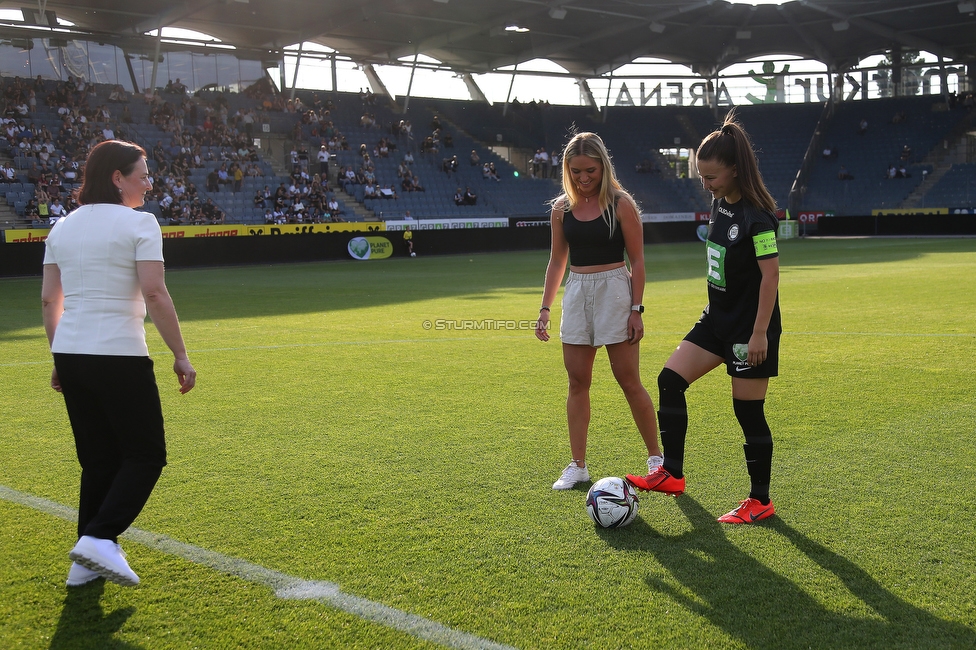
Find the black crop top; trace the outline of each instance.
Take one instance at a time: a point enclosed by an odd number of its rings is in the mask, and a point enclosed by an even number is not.
[[[621,224],[616,222],[612,237],[603,214],[591,221],[580,221],[568,210],[563,221],[563,230],[570,249],[570,265],[575,266],[591,266],[623,262],[625,245]]]

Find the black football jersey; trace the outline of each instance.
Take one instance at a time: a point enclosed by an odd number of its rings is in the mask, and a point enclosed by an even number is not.
[[[723,198],[713,203],[706,244],[707,264],[708,312],[719,336],[726,340],[747,341],[753,329],[758,308],[759,292],[762,276],[757,260],[779,256],[775,236],[779,221],[772,213],[759,209],[746,210],[744,199],[730,205]],[[770,330],[780,327],[778,296],[769,325]]]

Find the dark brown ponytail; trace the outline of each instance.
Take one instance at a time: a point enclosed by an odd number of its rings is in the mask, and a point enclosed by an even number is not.
[[[737,180],[742,195],[750,204],[775,213],[776,206],[775,201],[764,184],[750,138],[745,130],[735,119],[734,110],[729,112],[720,128],[706,136],[697,150],[697,160],[716,161],[727,167],[735,167]]]

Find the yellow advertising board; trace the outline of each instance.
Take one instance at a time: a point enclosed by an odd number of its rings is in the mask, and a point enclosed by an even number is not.
[[[361,222],[350,223],[345,221],[340,223],[302,224],[282,224],[254,225],[244,226],[246,231],[242,235],[252,235],[256,236],[269,235],[315,234],[322,234],[340,232],[379,232],[387,230],[384,222],[373,222],[369,223]]]
[[[42,242],[46,239],[51,229],[43,228],[45,229],[23,229],[19,230],[9,229],[4,231],[5,235],[5,243],[19,243]]]
[[[949,214],[949,208],[908,208],[906,209],[876,209],[872,210],[872,216],[914,215],[919,216],[944,215]]]
[[[161,230],[164,239],[196,238],[203,237],[233,237],[246,235],[246,226],[238,224],[236,225],[213,225],[205,226],[201,225],[197,226],[192,225],[180,226],[162,226]]]
[[[350,223],[303,224],[257,225],[232,224],[228,225],[205,225],[161,226],[163,239],[171,239],[279,235],[306,234],[323,234],[341,232],[382,232],[386,230],[385,222],[366,223],[362,222]],[[36,229],[11,229],[5,231],[5,243],[42,242],[47,238],[50,228],[38,228]]]

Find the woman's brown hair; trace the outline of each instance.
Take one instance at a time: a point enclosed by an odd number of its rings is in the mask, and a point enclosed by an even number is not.
[[[93,147],[88,156],[84,167],[82,187],[78,195],[78,202],[82,205],[99,203],[122,204],[123,200],[119,188],[113,183],[113,173],[118,170],[124,176],[129,176],[139,159],[146,157],[146,151],[141,147],[133,143],[117,140],[106,140]]]
[[[707,135],[697,149],[697,160],[716,161],[724,166],[736,169],[736,179],[742,195],[750,204],[775,213],[776,206],[775,201],[764,184],[750,138],[745,130],[735,119],[734,111],[730,111],[719,129]]]

